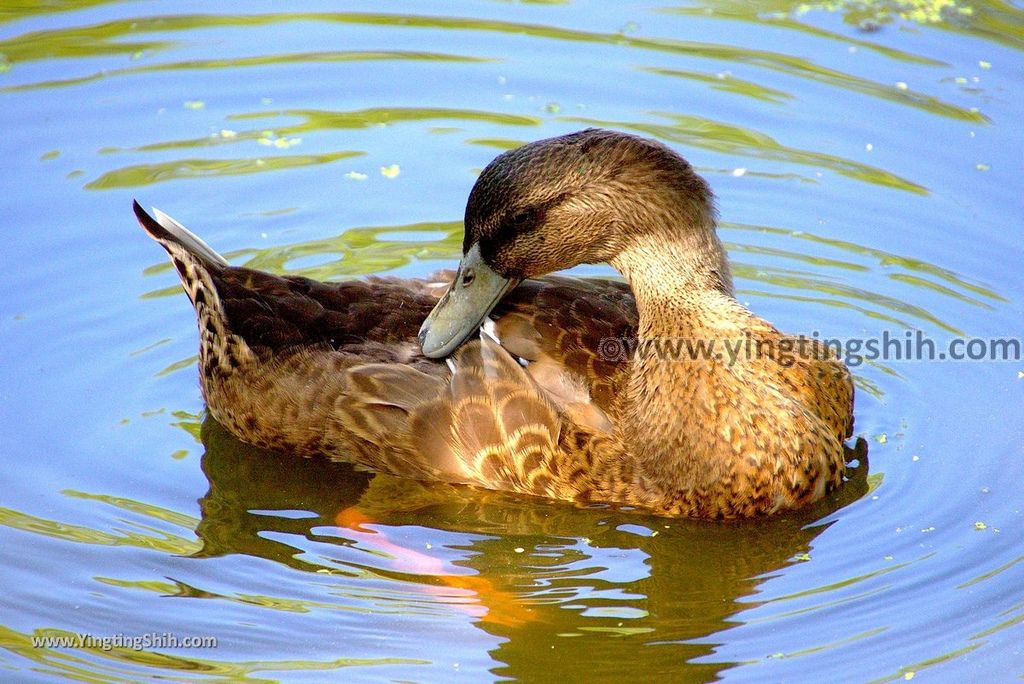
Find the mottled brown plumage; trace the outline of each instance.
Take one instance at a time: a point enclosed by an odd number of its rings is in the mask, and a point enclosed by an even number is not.
[[[141,225],[169,252],[199,317],[202,388],[212,416],[245,442],[305,456],[322,455],[390,473],[581,502],[604,502],[638,507],[662,514],[712,518],[746,517],[805,505],[842,483],[844,471],[843,440],[851,434],[853,389],[848,369],[815,340],[786,336],[735,301],[727,259],[715,232],[712,192],[685,160],[658,143],[611,131],[591,130],[530,144],[499,156],[482,172],[467,203],[464,260],[457,275],[428,280],[369,279],[333,285],[234,267],[168,216],[150,217],[135,205]],[[473,290],[472,263],[514,288],[499,303],[483,302],[495,325],[457,349],[447,363],[425,357],[416,336],[428,313]],[[629,282],[545,275],[577,264],[611,262]],[[713,355],[687,353],[698,342],[715,345]]]

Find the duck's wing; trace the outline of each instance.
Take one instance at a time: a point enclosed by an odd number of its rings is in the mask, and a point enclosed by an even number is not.
[[[590,500],[610,482],[628,482],[632,476],[629,461],[605,458],[614,438],[575,420],[571,414],[562,410],[507,351],[484,335],[461,346],[446,362],[452,373],[447,379],[429,378],[410,368],[381,363],[355,367],[347,373],[351,387],[336,417],[347,431],[367,435],[367,445],[379,447],[359,450],[356,461],[376,470],[423,480],[467,484],[489,489],[584,502]],[[593,466],[600,453],[604,455],[601,468]],[[387,406],[393,413],[379,410]]]
[[[525,281],[498,304],[492,315],[495,335],[510,353],[528,362],[527,371],[562,406],[588,404],[605,413],[611,412],[626,371],[636,333],[638,318],[634,296],[626,283],[614,280],[548,276]]]
[[[427,462],[461,473],[464,482],[492,488],[547,496],[550,478],[546,468],[556,450],[561,422],[559,411],[508,353],[490,340],[483,338],[463,345],[450,359],[451,377],[443,392],[435,399],[413,412],[410,423],[413,433],[420,436],[420,456]]]
[[[479,340],[471,340],[458,349],[447,362],[452,374],[432,399],[427,392],[403,399],[412,448],[408,453],[391,452],[404,461],[374,463],[376,469],[497,489],[564,499],[584,499],[594,487],[573,461],[612,436],[615,398],[626,375],[628,359],[636,333],[637,315],[633,296],[627,284],[611,280],[548,276],[523,282],[498,305]],[[376,365],[365,370],[373,379],[376,396],[392,402],[398,382],[386,379],[392,371]],[[427,282],[450,280],[450,272]]]
[[[200,319],[202,388],[212,415],[242,440],[275,450],[309,456],[319,454],[402,476],[469,484],[524,493],[554,495],[552,470],[563,419],[561,412],[508,352],[489,340],[475,340],[465,345],[446,363],[423,358],[415,338],[421,323],[442,292],[435,280],[417,282],[377,279],[331,284],[295,277],[284,277],[232,266],[198,238],[164,214],[155,219],[135,205],[140,223],[169,253]]]

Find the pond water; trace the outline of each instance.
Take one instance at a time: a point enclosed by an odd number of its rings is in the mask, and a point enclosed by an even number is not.
[[[954,339],[1020,338],[1024,315],[1021,247],[1024,218],[1024,3],[1013,0],[918,2],[502,2],[316,2],[215,4],[184,1],[14,0],[0,7],[0,115],[2,138],[0,298],[0,680],[251,680],[824,681],[1016,679],[1024,675],[1024,361],[857,360],[856,433],[869,444],[869,469],[815,509],[745,524],[694,523],[409,482],[248,448],[205,417],[197,380],[195,318],[161,250],[139,230],[129,208],[134,196],[175,216],[240,265],[331,280],[383,273],[414,277],[457,263],[462,210],[476,173],[502,149],[595,124],[657,137],[690,159],[715,187],[741,300],[783,329],[846,339],[876,339],[919,331],[941,347]],[[194,648],[134,637],[216,637],[216,648]],[[338,525],[337,514],[355,504],[374,521],[356,529]],[[115,639],[60,646],[37,637],[78,635]]]

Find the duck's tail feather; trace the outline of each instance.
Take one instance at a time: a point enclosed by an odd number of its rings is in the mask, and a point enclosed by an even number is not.
[[[224,267],[229,265],[227,260],[213,249],[204,241],[167,214],[154,207],[153,212],[157,218],[152,217],[140,206],[138,202],[133,200],[133,209],[141,225],[153,239],[160,243],[171,255],[175,256],[172,246],[178,246],[194,257],[202,261],[207,265]]]
[[[247,345],[237,336],[231,334],[227,315],[217,285],[230,265],[225,259],[202,240],[171,217],[154,208],[155,218],[146,213],[137,202],[133,202],[133,208],[139,222],[149,235],[167,251],[179,275],[186,293],[193,304],[197,314],[200,334],[200,354],[204,377],[219,372],[228,373],[250,354]]]

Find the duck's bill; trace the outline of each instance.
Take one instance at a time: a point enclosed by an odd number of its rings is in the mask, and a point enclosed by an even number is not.
[[[518,280],[503,277],[486,265],[480,255],[478,246],[474,246],[462,259],[453,282],[423,323],[418,335],[424,355],[431,358],[441,358],[449,355],[469,337],[477,331],[488,315],[501,299],[506,294],[518,284]],[[470,273],[472,278],[467,285],[464,280]]]

